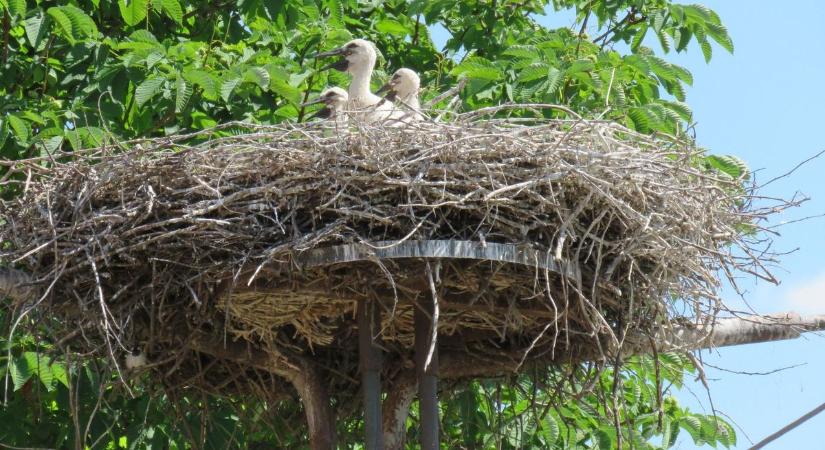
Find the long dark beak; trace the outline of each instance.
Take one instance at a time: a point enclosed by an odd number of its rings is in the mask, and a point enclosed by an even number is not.
[[[391,92],[392,85],[391,82],[389,82],[385,84],[376,91],[376,94],[378,94],[389,91]]]
[[[397,95],[393,88],[394,88],[393,80],[385,84],[380,88],[376,92],[376,94],[380,94],[386,92],[386,95],[384,95],[384,98],[390,101],[394,101],[396,99]]]
[[[395,101],[397,96],[397,94],[392,88],[393,86],[389,83],[387,83],[379,89],[375,94],[379,94],[383,92],[388,92],[382,97],[385,99],[389,101]]]
[[[332,109],[328,107],[324,107],[309,117],[308,119],[317,119],[315,118],[324,119],[329,119],[332,115]]]
[[[319,71],[324,71],[330,69],[334,69],[341,72],[345,72],[348,68],[349,63],[345,58],[340,60],[326,65],[320,68]]]
[[[307,57],[319,59],[317,58],[323,58],[341,55],[343,54],[345,49],[343,47],[339,48],[338,48],[325,52],[316,53],[312,55],[310,55]]]
[[[323,99],[319,97],[313,100],[308,101],[299,105],[302,107],[305,107],[316,104],[321,103],[323,103]]]

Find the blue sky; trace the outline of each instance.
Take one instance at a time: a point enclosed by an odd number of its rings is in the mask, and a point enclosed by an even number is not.
[[[687,101],[694,110],[698,143],[715,153],[736,155],[744,159],[763,182],[785,172],[825,148],[825,0],[799,0],[787,3],[763,0],[693,0],[717,10],[730,32],[736,47],[733,56],[716,46],[711,63],[706,64],[698,48],[690,47],[687,53],[664,55],[668,60],[688,68],[694,74],[695,84],[688,90]],[[710,412],[710,397],[715,408],[725,414],[736,424],[739,441],[736,450],[747,448],[825,401],[825,339],[821,336],[809,335],[797,340],[727,348],[703,354],[704,360],[711,365],[738,372],[766,372],[789,366],[801,366],[762,376],[735,374],[707,367],[711,390],[708,394],[697,381],[676,394],[680,401],[696,410]],[[783,258],[781,268],[775,272],[782,281],[779,286],[745,280],[746,300],[758,312],[767,313],[794,310],[804,314],[825,313],[825,232],[825,219],[820,218],[781,227],[776,241],[778,249],[795,252]],[[790,198],[797,190],[812,198],[808,203],[779,217],[780,221],[789,221],[806,216],[825,213],[825,156],[802,167],[790,177],[771,184],[763,193]],[[768,449],[825,449],[825,414],[821,414],[769,445]],[[542,22],[550,27],[569,26],[572,22],[572,14],[550,13]],[[729,288],[724,295],[733,307],[743,307],[741,302]],[[684,433],[676,448],[693,449],[694,445]],[[444,42],[444,33],[434,30],[435,42]]]
[[[717,153],[732,153],[744,158],[752,169],[764,169],[757,177],[764,181],[789,170],[798,163],[825,149],[825,91],[821,88],[825,75],[825,2],[818,0],[802,0],[786,3],[763,0],[702,1],[717,11],[728,28],[736,47],[733,55],[717,50],[710,64],[706,64],[695,47],[686,54],[668,56],[670,61],[690,68],[696,82],[688,91],[687,101],[693,108],[698,125],[697,142]],[[763,438],[825,401],[825,339],[814,334],[792,341],[758,344],[723,349],[705,355],[705,362],[738,372],[765,372],[798,364],[802,366],[763,376],[738,375],[707,367],[713,405],[728,416],[740,427],[738,449],[746,449]],[[778,286],[750,281],[745,299],[757,312],[765,313],[794,310],[804,314],[825,314],[825,244],[821,231],[825,228],[825,218],[780,227],[776,241],[780,249],[798,251],[783,258],[781,269],[776,272],[783,282]],[[825,157],[802,167],[790,177],[766,187],[765,193],[775,196],[791,197],[797,190],[812,198],[803,207],[792,210],[779,219],[788,221],[810,215],[825,213]],[[825,417],[823,413],[768,446],[767,449],[825,449]],[[693,383],[690,389],[677,394],[683,403],[709,410],[708,395],[699,383]],[[729,289],[725,295],[735,307],[742,305]],[[689,439],[681,439],[678,449],[695,448]]]

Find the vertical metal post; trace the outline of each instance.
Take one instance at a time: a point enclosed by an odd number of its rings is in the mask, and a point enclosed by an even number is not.
[[[373,336],[377,336],[380,329],[380,312],[375,301],[369,300],[364,300],[359,303],[358,309],[359,347],[359,357],[364,407],[365,450],[383,450],[382,410],[381,397],[381,377],[382,359],[381,350],[373,340]]]
[[[425,363],[431,344],[432,334],[432,318],[434,310],[433,298],[423,301],[422,308],[415,308],[414,320],[415,334],[415,352],[416,368],[418,379],[418,389],[420,420],[420,442],[422,450],[439,450],[439,413],[437,392],[438,355],[437,346],[434,351],[430,365],[425,369]]]

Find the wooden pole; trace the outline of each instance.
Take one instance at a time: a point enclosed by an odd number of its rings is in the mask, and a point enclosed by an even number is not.
[[[440,449],[439,438],[439,414],[437,392],[438,355],[437,345],[434,350],[429,366],[425,367],[426,359],[432,343],[432,319],[434,311],[434,301],[431,297],[428,301],[424,300],[422,308],[415,308],[414,322],[415,330],[415,354],[418,383],[420,419],[420,442],[422,450],[436,450]]]
[[[380,314],[376,302],[370,300],[360,301],[358,311],[359,343],[359,357],[364,405],[365,450],[383,450],[382,410],[381,393],[381,376],[382,360],[381,349],[376,345],[375,338],[379,334],[380,322]]]

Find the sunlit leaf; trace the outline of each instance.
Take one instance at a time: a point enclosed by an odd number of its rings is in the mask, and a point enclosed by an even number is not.
[[[160,3],[165,14],[167,15],[178,24],[182,23],[183,19],[183,10],[178,0],[160,0]]]
[[[223,100],[228,102],[234,91],[237,86],[241,83],[242,79],[238,76],[234,76],[223,81],[220,86],[220,95]]]
[[[175,112],[180,113],[185,110],[193,91],[192,85],[186,81],[184,77],[179,75],[176,80],[176,89]]]
[[[375,26],[376,30],[382,33],[398,36],[403,36],[408,35],[409,31],[404,25],[397,21],[389,19],[384,19],[378,22],[377,22]]]
[[[38,13],[26,19],[24,25],[28,41],[33,48],[38,49],[43,39],[46,35],[48,31],[48,24],[45,15],[41,12]]]
[[[155,96],[163,85],[165,80],[159,77],[155,77],[153,78],[149,78],[145,80],[139,85],[137,87],[135,91],[135,100],[138,106],[142,106]]]
[[[12,18],[23,17],[26,15],[26,0],[8,0],[8,9],[12,17]]]
[[[118,0],[118,6],[121,13],[121,16],[126,24],[130,26],[135,26],[147,17],[148,9],[148,5],[147,0]]]
[[[24,146],[28,144],[30,137],[31,132],[28,123],[18,117],[14,115],[7,116],[7,119],[9,124],[18,143]]]

